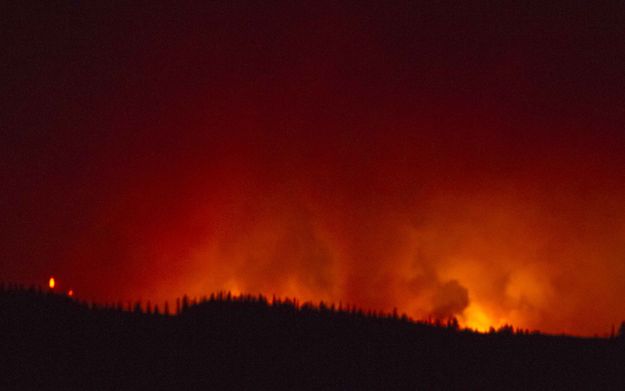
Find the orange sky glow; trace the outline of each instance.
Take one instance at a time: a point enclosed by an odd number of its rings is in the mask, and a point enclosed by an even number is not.
[[[358,2],[321,5],[314,2],[279,6],[226,2],[201,2],[172,10],[128,5],[69,4],[65,7],[15,5],[8,29],[15,44],[6,59],[11,75],[3,89],[0,167],[3,189],[0,200],[0,279],[44,283],[53,270],[58,286],[82,299],[113,302],[141,299],[159,303],[185,294],[198,297],[219,291],[296,297],[301,301],[344,303],[378,311],[398,310],[416,319],[456,316],[462,325],[482,330],[506,324],[553,333],[604,334],[625,319],[625,42],[617,12],[599,7],[558,10],[546,5],[510,7],[401,3],[369,5]]]

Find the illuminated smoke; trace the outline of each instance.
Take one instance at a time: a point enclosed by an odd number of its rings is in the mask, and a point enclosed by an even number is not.
[[[440,319],[448,318],[454,316],[461,315],[465,309],[469,304],[469,299],[468,290],[455,280],[452,280],[441,285],[435,293],[433,300],[433,315]]]
[[[1,155],[4,182],[1,271],[5,278],[45,280],[49,269],[59,273],[81,296],[105,301],[145,299],[163,300],[184,294],[199,296],[222,290],[347,303],[378,310],[405,312],[414,318],[457,316],[461,324],[482,329],[506,323],[553,332],[600,333],[625,319],[625,170],[622,79],[624,39],[606,26],[599,9],[563,18],[568,13],[543,14],[530,24],[516,12],[479,12],[401,5],[296,7],[252,8],[245,2],[202,2],[206,8],[154,15],[129,8],[119,20],[95,7],[81,24],[58,30],[54,19],[30,20],[42,36],[25,43],[12,62],[25,73],[13,78],[12,121]],[[24,40],[30,30],[8,29]],[[82,35],[86,42],[60,52]]]
[[[343,302],[377,310],[391,311],[394,307],[416,318],[458,316],[461,324],[482,329],[507,323],[554,332],[591,333],[617,321],[623,306],[615,293],[624,291],[618,279],[625,276],[625,267],[621,261],[625,251],[623,208],[618,196],[598,191],[581,195],[575,190],[592,178],[587,176],[555,178],[547,172],[536,178],[519,176],[510,182],[496,177],[474,183],[461,172],[445,171],[456,180],[451,182],[398,166],[380,173],[362,157],[331,156],[327,164],[317,160],[277,169],[273,159],[263,155],[249,163],[223,160],[220,170],[200,174],[197,182],[154,176],[154,183],[141,184],[136,203],[105,211],[100,220],[101,231],[85,238],[76,259],[93,259],[98,270],[120,283],[114,287],[93,283],[99,294],[112,300],[138,297],[166,300],[185,293],[198,296],[221,290],[296,297],[301,300]],[[162,204],[163,194],[169,191],[161,182],[176,189],[169,204]],[[123,278],[106,264],[111,261],[125,272]],[[355,168],[341,166],[344,159],[352,159]],[[90,286],[76,287],[83,293],[94,289]],[[328,165],[341,168],[331,172],[322,169]],[[422,157],[413,161],[418,168]],[[386,157],[377,163],[389,164]]]

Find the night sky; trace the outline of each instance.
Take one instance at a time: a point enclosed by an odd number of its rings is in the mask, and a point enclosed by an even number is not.
[[[422,2],[191,2],[176,6],[162,2],[10,2],[1,8],[0,100],[0,280],[42,284],[53,274],[60,289],[73,289],[78,297],[103,301],[139,299],[163,302],[185,293],[198,296],[221,290],[350,303],[369,309],[405,312],[416,318],[457,316],[461,324],[482,329],[507,323],[526,328],[586,335],[606,333],[625,317],[625,4],[593,1],[585,6],[557,4],[464,5]]]

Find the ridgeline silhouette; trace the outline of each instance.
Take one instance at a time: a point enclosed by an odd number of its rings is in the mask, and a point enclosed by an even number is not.
[[[133,303],[109,305],[81,302],[67,296],[36,288],[1,285],[0,290],[0,343],[2,347],[0,389],[100,389],[104,390],[139,389],[285,389],[296,390],[319,389],[588,389],[622,389],[625,385],[625,323],[612,338],[581,338],[566,336],[552,336],[505,327],[483,334],[461,329],[453,318],[445,322],[415,322],[394,312],[390,314],[366,313],[354,307],[340,308],[322,303],[315,305],[288,299],[270,301],[261,296],[235,296],[223,292],[200,300],[179,299],[174,311],[149,304]]]

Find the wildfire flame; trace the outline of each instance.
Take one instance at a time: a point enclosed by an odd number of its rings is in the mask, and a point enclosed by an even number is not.
[[[49,282],[49,288],[53,290],[56,285],[55,279],[54,277],[50,277]]]

